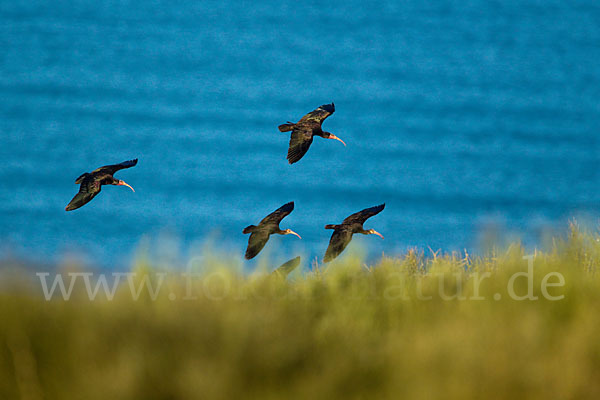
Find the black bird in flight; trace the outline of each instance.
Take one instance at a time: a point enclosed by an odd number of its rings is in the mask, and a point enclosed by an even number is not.
[[[353,234],[358,233],[369,235],[370,234],[374,234],[380,236],[383,240],[383,235],[373,229],[365,230],[363,227],[364,222],[369,218],[381,212],[384,208],[386,204],[381,204],[381,205],[365,209],[349,216],[339,225],[326,225],[324,229],[332,229],[334,230],[324,257],[324,262],[328,262],[336,258],[346,247],[350,243]]]
[[[279,276],[284,278],[288,276],[291,272],[297,268],[300,263],[301,259],[301,257],[299,256],[286,262],[280,266],[271,273],[271,275],[275,276]]]
[[[130,168],[136,165],[138,160],[134,159],[117,164],[104,166],[97,169],[90,173],[85,173],[76,179],[75,183],[80,185],[79,191],[70,202],[64,210],[69,211],[74,210],[83,206],[93,199],[101,190],[101,185],[120,185],[129,187],[132,191],[136,192],[130,185],[123,181],[114,178],[113,174],[122,169]]]
[[[301,239],[300,235],[290,229],[281,230],[279,226],[281,220],[292,212],[294,208],[294,202],[290,202],[281,207],[261,220],[258,226],[251,225],[243,229],[243,233],[246,234],[251,233],[248,242],[248,246],[245,255],[245,259],[252,259],[261,251],[269,239],[271,234],[279,234],[283,235],[292,234],[297,236]]]
[[[321,127],[323,121],[329,116],[335,112],[335,107],[333,102],[319,107],[306,115],[296,123],[289,122],[278,127],[281,132],[285,132],[292,131],[288,152],[287,159],[291,165],[300,160],[307,152],[313,140],[313,136],[319,136],[328,139],[334,139],[339,141],[346,145],[341,139],[329,132],[323,131]]]

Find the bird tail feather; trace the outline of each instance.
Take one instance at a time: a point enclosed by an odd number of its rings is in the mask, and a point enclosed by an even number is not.
[[[288,123],[280,125],[279,125],[278,129],[282,132],[292,131],[294,129],[295,125],[294,123],[288,122]]]
[[[256,227],[255,225],[251,225],[243,229],[243,234],[246,234],[254,232],[254,231]]]
[[[340,225],[329,224],[327,225],[325,225],[325,229],[335,229],[333,230],[338,229],[336,228]]]

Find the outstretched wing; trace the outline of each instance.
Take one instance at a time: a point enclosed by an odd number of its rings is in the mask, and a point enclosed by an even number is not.
[[[313,140],[313,132],[311,127],[307,128],[299,127],[294,129],[291,135],[289,145],[287,157],[289,164],[292,164],[298,161],[305,155],[309,148]]]
[[[297,268],[300,263],[301,259],[301,257],[299,256],[295,258],[288,261],[280,266],[275,270],[271,274],[276,275],[283,277],[287,277],[293,270]]]
[[[344,220],[342,224],[349,224],[360,223],[361,225],[369,218],[381,212],[385,208],[385,203],[374,207],[368,208],[353,214],[348,217]]]
[[[294,208],[294,202],[290,202],[285,204],[261,220],[259,224],[261,228],[266,225],[274,225],[278,226],[281,220],[292,212]]]
[[[335,112],[335,108],[334,103],[326,104],[321,106],[307,114],[297,123],[300,125],[311,122],[316,123],[320,126],[325,119]]]
[[[138,161],[138,159],[132,159],[134,160],[125,161],[121,163],[112,165],[109,165],[98,168],[91,173],[93,174],[108,174],[112,175],[121,169],[130,168],[136,165]]]
[[[89,179],[83,178],[79,191],[73,198],[64,210],[69,211],[74,210],[81,207],[91,201],[101,190],[101,186],[98,181],[93,179]]]
[[[264,247],[268,240],[270,236],[268,232],[264,230],[260,230],[252,233],[249,238],[248,243],[247,249],[245,255],[245,259],[251,259],[255,257]]]
[[[86,173],[83,174],[76,179],[75,184],[81,184],[83,182],[84,178],[85,178],[90,175],[90,174],[86,172]]]
[[[352,231],[348,229],[336,229],[332,235],[327,249],[323,261],[328,262],[336,258],[346,247],[350,242],[352,238]]]

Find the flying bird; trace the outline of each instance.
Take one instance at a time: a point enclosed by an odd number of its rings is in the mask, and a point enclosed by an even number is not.
[[[279,226],[281,220],[292,212],[294,208],[294,202],[289,202],[278,209],[261,220],[258,226],[251,225],[243,229],[243,234],[251,234],[248,241],[248,246],[245,255],[245,259],[252,259],[261,251],[269,239],[271,234],[279,234],[284,235],[291,234],[295,235],[301,239],[300,235],[290,229],[281,230]]]
[[[319,136],[328,139],[334,139],[339,141],[346,145],[342,140],[333,134],[322,130],[321,125],[325,119],[335,112],[335,107],[333,102],[319,107],[306,115],[296,123],[289,122],[278,127],[281,132],[285,132],[292,131],[287,157],[290,165],[300,160],[307,152],[313,140],[313,136]]]
[[[119,164],[103,166],[90,173],[85,173],[76,179],[75,183],[80,185],[79,191],[70,202],[64,210],[69,211],[74,210],[83,206],[93,199],[101,190],[102,185],[120,185],[129,187],[132,191],[136,192],[130,185],[123,181],[114,178],[113,174],[122,169],[130,168],[136,165],[138,160],[134,158],[134,160],[125,161]]]
[[[383,235],[373,229],[365,230],[363,227],[364,222],[369,218],[381,212],[384,208],[386,204],[381,204],[381,205],[365,209],[349,216],[339,225],[326,225],[324,229],[332,229],[334,230],[324,257],[324,262],[328,262],[336,258],[346,247],[350,243],[353,234],[358,233],[369,235],[370,234],[374,234],[380,236],[383,240]]]
[[[280,266],[271,273],[271,275],[276,276],[282,277],[284,278],[288,276],[291,272],[297,268],[300,263],[301,259],[301,257],[299,256],[286,262]]]

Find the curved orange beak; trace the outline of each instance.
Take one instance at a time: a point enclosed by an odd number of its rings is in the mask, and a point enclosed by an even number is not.
[[[336,136],[332,134],[329,137],[329,139],[333,139],[337,140],[341,142],[346,146],[345,142],[343,140]]]
[[[297,233],[291,230],[289,230],[288,234],[292,234],[296,236],[301,239],[302,239],[300,235]]]
[[[378,232],[374,230],[372,230],[372,234],[374,234],[382,238],[383,240],[384,238],[384,236]]]
[[[120,180],[119,181],[118,185],[126,186],[130,188],[134,193],[136,191],[128,184],[124,181]]]

